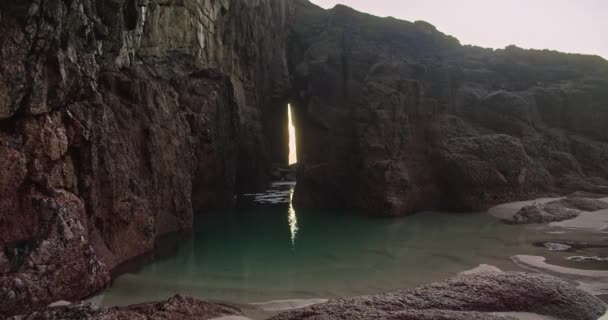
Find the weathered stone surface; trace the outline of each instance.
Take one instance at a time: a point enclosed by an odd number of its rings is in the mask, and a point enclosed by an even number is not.
[[[509,220],[507,222],[518,224],[537,224],[569,220],[578,216],[581,212],[580,210],[570,209],[558,204],[552,203],[553,204],[537,205],[533,205],[524,207],[520,210]]]
[[[271,163],[281,161],[276,145],[287,135],[283,131],[284,121],[279,124],[274,117],[286,112],[286,98],[289,85],[285,51],[289,10],[288,1],[179,1],[9,0],[0,2],[0,197],[0,307],[0,316],[43,307],[54,301],[84,298],[103,288],[109,281],[109,271],[121,263],[151,250],[156,237],[166,233],[191,229],[193,212],[230,206],[237,188],[257,188],[269,180]]]
[[[0,284],[0,316],[41,307],[53,301],[85,297],[109,283],[108,272],[121,263],[152,249],[155,236],[192,228],[193,212],[230,206],[234,192],[262,188],[269,179],[272,164],[287,162],[287,101],[293,102],[300,160],[295,204],[302,206],[341,206],[380,215],[401,215],[424,209],[441,207],[469,210],[518,199],[578,190],[608,194],[608,64],[602,58],[508,48],[496,51],[464,46],[423,21],[413,23],[364,15],[341,5],[327,12],[303,0],[216,1],[210,0],[8,0],[0,1],[0,236]]]
[[[0,274],[0,298],[3,302],[0,306],[0,314],[13,314],[44,307],[51,301],[63,299],[78,299],[92,294],[109,282],[110,278],[106,265],[100,260],[91,244],[84,204],[81,199],[67,191],[57,189],[51,197],[33,193],[27,200],[31,206],[27,208],[28,212],[37,211],[40,215],[35,225],[35,231],[42,232],[34,239],[27,239],[5,245],[6,259],[3,268],[6,273]]]
[[[107,309],[103,308],[87,303],[83,303],[66,306],[53,307],[41,312],[36,312],[25,316],[8,318],[14,320],[49,320],[70,319],[93,320],[183,320],[197,319],[204,320],[212,319],[224,316],[239,315],[242,313],[236,308],[223,305],[219,305],[196,299],[178,295],[165,301],[159,302]]]
[[[493,314],[500,312],[529,312],[561,319],[582,320],[596,320],[606,312],[607,306],[599,299],[574,287],[566,282],[550,276],[521,273],[486,272],[477,274],[459,276],[453,279],[407,291],[352,298],[332,300],[326,303],[277,315],[271,319],[276,320],[299,319],[451,319],[515,319],[510,317]]]
[[[411,23],[390,18],[381,19],[341,6],[326,11],[305,1],[295,1],[296,11],[288,56],[293,76],[294,95],[292,103],[298,130],[299,173],[295,201],[301,207],[343,206],[377,215],[401,215],[424,209],[441,207],[466,211],[485,209],[496,204],[576,191],[604,193],[608,184],[608,147],[605,127],[608,119],[608,62],[599,57],[563,54],[550,51],[525,50],[512,46],[500,51],[460,45],[457,40],[440,32],[426,22]]]
[[[514,197],[524,198],[537,193],[552,181],[549,173],[530,158],[520,140],[508,135],[483,135],[478,137],[456,138],[449,139],[437,153],[437,157],[441,173],[442,184],[449,187],[450,192],[446,197],[459,208],[482,208],[484,203],[506,202]]]

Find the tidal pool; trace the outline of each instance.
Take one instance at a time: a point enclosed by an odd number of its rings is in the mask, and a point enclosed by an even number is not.
[[[148,260],[126,268],[99,298],[103,304],[109,306],[130,304],[163,299],[178,293],[191,295],[211,300],[248,303],[288,299],[309,299],[361,295],[409,288],[450,277],[483,264],[490,264],[505,270],[520,270],[510,257],[520,254],[546,256],[549,262],[585,268],[586,264],[565,259],[578,253],[552,251],[537,243],[571,239],[575,236],[566,232],[553,232],[543,226],[516,226],[504,224],[494,217],[485,213],[460,214],[436,212],[422,212],[412,216],[396,219],[371,218],[346,212],[322,211],[297,211],[290,205],[291,185],[279,185],[265,194],[249,195],[239,200],[236,209],[228,212],[220,212],[196,215],[194,233],[187,237],[169,237],[160,241],[158,251]],[[604,268],[604,265],[590,265],[594,268]]]

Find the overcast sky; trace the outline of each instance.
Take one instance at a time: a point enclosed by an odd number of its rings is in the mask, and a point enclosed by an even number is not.
[[[339,2],[358,10],[380,16],[391,16],[409,21],[424,20],[436,26],[440,31],[457,37],[462,43],[494,48],[503,48],[508,45],[513,44],[523,48],[552,49],[567,52],[595,54],[608,59],[608,0],[438,0],[310,0],[325,8],[331,8]]]

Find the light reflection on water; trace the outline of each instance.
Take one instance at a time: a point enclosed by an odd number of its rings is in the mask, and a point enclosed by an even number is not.
[[[297,235],[299,229],[298,224],[296,212],[293,205],[293,197],[295,189],[293,186],[290,190],[290,198],[289,203],[288,218],[290,230],[292,247],[293,248],[295,249],[295,243]]]
[[[449,277],[482,264],[494,265],[504,270],[518,269],[509,257],[518,254],[542,255],[564,260],[570,253],[554,252],[531,245],[536,241],[559,240],[560,235],[548,235],[532,227],[506,225],[484,213],[459,214],[427,212],[400,219],[382,219],[365,217],[346,212],[298,210],[297,215],[292,203],[294,184],[278,184],[265,194],[250,195],[240,200],[236,210],[199,215],[196,220],[192,237],[170,238],[160,243],[169,248],[158,254],[154,262],[119,276],[103,296],[104,305],[122,305],[163,299],[178,293],[209,299],[241,303],[288,299],[330,298],[375,293],[410,288]]]

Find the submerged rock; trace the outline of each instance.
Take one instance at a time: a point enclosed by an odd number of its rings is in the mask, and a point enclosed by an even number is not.
[[[354,319],[444,319],[448,320],[465,319],[505,319],[503,315],[492,314],[498,312],[526,312],[569,320],[596,320],[606,312],[608,306],[597,298],[559,279],[545,275],[522,273],[503,273],[492,272],[458,276],[453,279],[406,291],[359,297],[332,300],[326,303],[280,314],[270,319],[277,320],[287,320]]]

